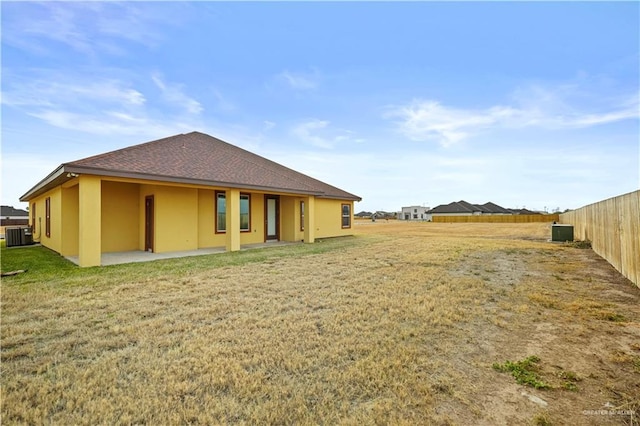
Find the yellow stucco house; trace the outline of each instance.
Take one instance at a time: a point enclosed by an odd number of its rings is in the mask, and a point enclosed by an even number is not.
[[[313,243],[316,238],[350,235],[353,222],[353,203],[361,198],[213,137],[199,132],[178,135],[63,164],[28,191],[20,200],[30,204],[30,219],[34,236],[43,245],[65,256],[77,256],[79,266],[99,266],[102,253],[135,251],[170,252],[224,246],[228,252],[239,250],[241,245],[262,243],[272,240]]]

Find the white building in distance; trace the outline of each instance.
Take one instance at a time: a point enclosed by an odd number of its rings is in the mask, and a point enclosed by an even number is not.
[[[431,214],[426,213],[430,210],[430,207],[420,206],[411,206],[407,207],[402,207],[401,211],[398,216],[399,220],[427,221],[431,221]]]

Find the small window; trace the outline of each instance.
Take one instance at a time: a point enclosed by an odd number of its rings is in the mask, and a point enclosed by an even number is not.
[[[36,203],[32,203],[31,214],[32,219],[31,222],[32,230],[32,234],[35,234],[36,232]]]
[[[305,205],[304,201],[300,201],[300,231],[304,231],[304,227],[305,209]]]
[[[226,232],[226,197],[224,192],[216,192],[216,202],[215,206],[216,210],[216,233],[222,233]]]
[[[250,195],[246,194],[240,194],[240,230],[244,232],[248,232],[251,230],[250,219]]]
[[[351,226],[351,205],[349,204],[342,204],[342,228],[350,228]]]
[[[45,233],[46,237],[50,237],[51,235],[51,201],[49,197],[47,197],[45,201]]]

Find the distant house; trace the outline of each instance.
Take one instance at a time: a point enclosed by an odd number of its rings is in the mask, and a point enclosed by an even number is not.
[[[423,220],[431,220],[431,216],[428,212],[430,209],[430,207],[418,206],[409,206],[407,207],[402,207],[398,215],[398,220],[405,220],[410,221],[415,220],[419,221]]]
[[[366,211],[362,211],[360,212],[355,214],[354,217],[361,218],[371,218],[373,214],[374,213]]]
[[[277,240],[313,242],[317,238],[352,234],[353,205],[360,197],[310,177],[206,134],[193,132],[174,136],[63,164],[39,182],[20,199],[29,203],[34,235],[45,246],[66,256],[78,256],[80,266],[100,266],[102,253],[136,251],[170,252],[224,246],[228,252],[239,250],[242,244],[251,244]]]
[[[538,215],[543,213],[536,211],[531,211],[527,209],[523,208],[524,209],[507,209],[512,213],[510,214],[521,215]]]
[[[373,213],[372,218],[379,219],[394,219],[396,218],[396,214],[395,212],[377,211]]]
[[[12,206],[0,206],[0,226],[25,226],[29,224],[29,212],[21,209],[17,209]]]
[[[426,212],[432,216],[454,216],[477,215],[506,215],[513,214],[512,212],[492,202],[488,202],[482,205],[471,204],[461,199],[460,201],[438,206]]]
[[[504,208],[496,204],[491,202],[488,202],[484,204],[479,207],[482,207],[489,212],[494,215],[510,215],[514,213],[511,210]]]

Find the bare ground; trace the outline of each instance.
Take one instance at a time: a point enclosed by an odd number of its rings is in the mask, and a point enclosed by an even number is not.
[[[112,278],[119,269],[104,268],[104,281],[24,287],[12,278],[2,280],[2,424],[112,424],[223,424],[475,424],[498,425],[527,424],[637,424],[640,413],[640,290],[590,250],[546,242],[550,230],[543,224],[452,224],[376,222],[355,225],[356,237],[317,243],[336,246],[324,252],[275,257],[239,265],[211,268],[203,261],[197,268],[146,278]],[[492,364],[521,360],[534,354],[540,359],[538,377],[552,388],[538,389],[516,383],[512,375],[495,370]]]

